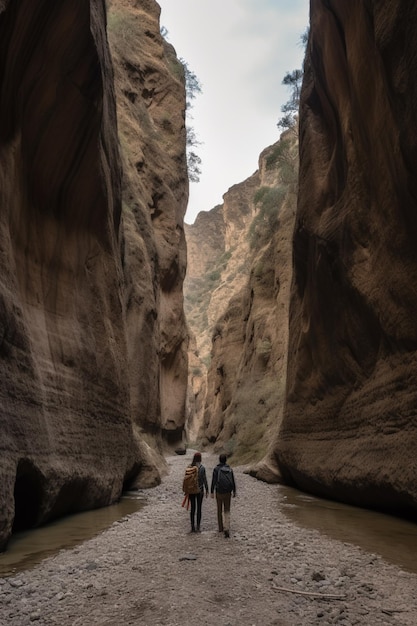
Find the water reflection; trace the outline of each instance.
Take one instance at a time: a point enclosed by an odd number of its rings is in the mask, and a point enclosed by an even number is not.
[[[10,576],[18,572],[29,569],[39,563],[45,558],[53,555],[64,549],[72,548],[99,534],[118,520],[141,509],[146,503],[145,498],[135,493],[125,494],[117,504],[110,506],[69,516],[55,521],[43,527],[20,532],[12,536],[6,552],[0,554],[0,577]]]
[[[395,517],[314,497],[288,487],[279,487],[279,504],[281,509],[287,517],[298,525],[307,528],[315,529],[332,538],[355,545],[371,553],[381,555],[385,560],[417,574],[417,524]]]

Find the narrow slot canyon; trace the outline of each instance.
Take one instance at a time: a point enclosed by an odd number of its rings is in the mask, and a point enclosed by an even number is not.
[[[319,0],[285,2],[165,0],[0,0],[0,626],[112,626],[202,624],[209,626],[415,625],[417,613],[415,552],[417,509],[415,446],[417,345],[415,140],[414,87],[416,5],[411,2]],[[182,490],[185,467],[198,463],[198,451],[207,477],[190,496],[191,510]],[[217,480],[225,462],[234,472],[236,487],[223,493]]]

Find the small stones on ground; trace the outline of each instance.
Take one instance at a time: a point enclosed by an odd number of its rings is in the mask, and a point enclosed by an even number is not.
[[[232,541],[227,542],[217,531],[216,505],[210,498],[203,503],[202,534],[187,534],[191,516],[181,506],[181,487],[184,468],[193,452],[187,450],[187,457],[174,455],[168,459],[170,472],[159,486],[146,491],[147,505],[140,511],[112,524],[107,531],[71,550],[64,550],[30,570],[0,580],[0,626],[29,626],[33,621],[39,626],[137,626],[186,626],[196,623],[206,626],[333,626],[415,626],[417,622],[417,575],[389,563],[348,543],[334,540],[291,519],[280,505],[283,497],[280,486],[262,483],[244,473],[244,468],[234,468],[240,497],[232,500],[231,517]],[[203,458],[209,481],[218,457],[203,453]]]
[[[197,556],[193,554],[186,554],[180,557],[179,558],[180,561],[192,561],[197,560]]]
[[[40,613],[31,613],[29,617],[30,621],[32,622],[40,620],[41,616]]]

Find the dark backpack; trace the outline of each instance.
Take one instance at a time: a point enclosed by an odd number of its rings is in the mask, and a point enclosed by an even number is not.
[[[217,483],[216,488],[219,493],[230,493],[234,490],[234,486],[232,469],[227,466],[219,466],[217,474]]]

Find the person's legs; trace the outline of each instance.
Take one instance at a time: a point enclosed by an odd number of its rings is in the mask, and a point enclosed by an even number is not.
[[[223,502],[222,498],[224,494],[222,494],[216,493],[217,511],[218,522],[218,526],[219,532],[223,532],[223,516],[222,514]]]
[[[189,496],[191,508],[190,511],[191,531],[194,532],[195,530],[195,520],[196,508],[197,494],[190,494]]]
[[[229,494],[224,494],[224,498],[223,502],[224,506],[224,526],[225,536],[229,537],[230,529],[230,519],[231,497],[231,493],[227,493]]]
[[[202,515],[202,504],[204,497],[204,493],[201,493],[197,494],[197,532],[201,531],[200,530],[200,527]]]

